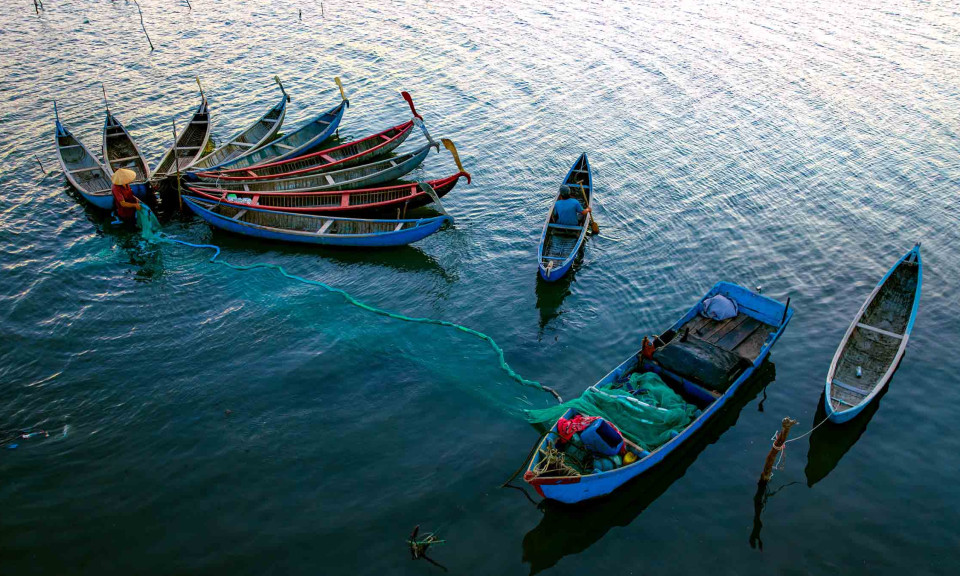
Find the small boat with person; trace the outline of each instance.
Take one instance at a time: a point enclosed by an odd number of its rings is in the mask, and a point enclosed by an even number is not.
[[[56,102],[54,102],[55,114],[55,143],[61,167],[69,183],[89,202],[100,209],[111,210],[114,202],[111,190],[112,184],[107,169],[90,150],[63,125],[59,118]]]
[[[644,340],[640,349],[576,399],[551,408],[527,411],[528,420],[537,423],[554,423],[536,447],[523,477],[542,497],[566,503],[574,503],[609,494],[628,481],[646,472],[679,448],[715,418],[751,375],[759,368],[794,314],[789,306],[732,283],[719,282],[665,333]]]
[[[190,166],[190,170],[212,170],[228,162],[232,159],[258,149],[270,141],[280,129],[284,118],[289,97],[280,82],[279,77],[274,77],[275,81],[281,89],[282,95],[279,103],[270,108],[256,121],[233,136],[226,142],[208,154],[198,159]]]
[[[919,242],[913,248],[901,257],[883,277],[867,298],[847,330],[834,356],[826,379],[824,407],[828,418],[836,424],[851,420],[873,401],[889,382],[903,357],[914,325],[919,305],[922,282],[922,262]]]
[[[298,214],[229,205],[196,197],[184,196],[183,200],[194,213],[214,227],[230,232],[246,236],[284,242],[330,246],[379,248],[406,245],[423,239],[437,231],[444,225],[453,221],[446,215],[426,218],[377,220],[345,218],[305,214]]]
[[[552,204],[543,228],[538,249],[539,274],[545,281],[553,282],[563,277],[571,268],[575,258],[584,243],[587,232],[591,226],[591,213],[584,214],[582,220],[575,224],[558,222],[557,202],[565,201],[559,191]],[[583,153],[573,165],[562,182],[561,189],[568,187],[570,198],[577,200],[583,208],[589,208],[592,194],[592,176],[586,153]]]

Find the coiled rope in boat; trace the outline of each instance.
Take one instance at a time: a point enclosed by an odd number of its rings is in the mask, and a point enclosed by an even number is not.
[[[174,243],[198,249],[211,249],[215,251],[209,262],[219,264],[238,271],[246,271],[260,269],[270,269],[278,271],[284,277],[305,284],[322,288],[329,292],[339,294],[350,304],[378,315],[407,322],[444,326],[464,332],[487,342],[497,355],[500,367],[510,378],[523,385],[540,389],[550,393],[561,403],[562,397],[553,389],[536,381],[524,378],[519,374],[506,362],[503,349],[489,336],[481,332],[453,322],[429,318],[407,316],[366,304],[345,291],[316,280],[309,279],[289,273],[280,265],[269,263],[258,263],[246,265],[237,265],[220,259],[221,248],[212,244],[196,244],[168,236],[159,231],[159,223],[149,209],[145,207],[137,213],[143,238],[149,242],[161,242]]]

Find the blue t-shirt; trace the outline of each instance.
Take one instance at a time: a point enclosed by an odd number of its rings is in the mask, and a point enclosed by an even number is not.
[[[579,201],[574,198],[569,198],[564,200],[559,200],[555,205],[555,213],[557,218],[557,224],[575,226],[579,225],[578,215],[582,213],[583,209]]]

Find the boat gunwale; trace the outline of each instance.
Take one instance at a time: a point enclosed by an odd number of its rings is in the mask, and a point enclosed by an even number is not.
[[[380,181],[385,182],[395,180],[414,170],[425,160],[430,148],[439,148],[436,144],[428,143],[415,150],[395,157],[382,159],[366,164],[344,168],[338,171],[328,172],[300,177],[299,179],[317,179],[321,176],[335,178],[335,175],[368,168],[375,165],[382,164],[394,161],[396,164],[384,169],[362,177],[353,177],[343,181],[319,186],[313,185],[303,188],[296,188],[288,190],[269,190],[259,191],[234,188],[198,186],[189,186],[192,190],[214,191],[274,193],[297,194],[295,193],[312,194],[324,191],[341,191],[348,188],[353,183],[373,179],[379,179],[383,175],[412,163],[413,166],[392,178]],[[263,180],[250,183],[259,186],[280,183],[289,183],[292,179],[280,179]],[[240,187],[247,184],[243,182],[231,182],[225,183],[230,186]]]
[[[212,156],[227,147],[232,145],[236,145],[237,140],[258,126],[268,116],[279,108],[280,112],[275,121],[273,127],[268,130],[266,134],[244,152],[232,158],[229,158],[212,166],[205,167],[206,170],[212,170],[221,164],[228,162],[242,155],[255,151],[268,144],[273,137],[280,129],[285,116],[287,105],[287,95],[283,93],[279,104],[275,105],[262,115],[255,121],[229,138],[227,141],[216,148],[209,153],[197,158],[188,166],[183,171],[188,171],[198,163]]]
[[[211,170],[195,173],[198,177],[207,180],[245,181],[274,180],[304,175],[314,172],[326,171],[335,166],[354,161],[365,156],[376,158],[386,146],[393,144],[399,138],[403,138],[391,150],[400,145],[412,131],[414,124],[412,120],[356,140],[337,146],[295,157],[262,164],[258,164],[244,168],[237,168],[220,171]],[[262,176],[230,176],[231,173],[249,172],[255,170],[328,155],[332,151],[355,145],[381,136],[396,129],[398,132],[385,141],[370,149],[327,164],[274,174]]]
[[[227,200],[227,194],[237,194],[246,197],[258,196],[277,197],[298,197],[317,196],[342,197],[346,195],[375,193],[408,188],[416,188],[417,192],[411,195],[393,200],[388,200],[372,203],[342,206],[342,204],[323,206],[291,207],[254,205],[259,209],[276,212],[287,212],[301,214],[314,214],[344,212],[359,210],[374,210],[387,208],[393,205],[421,200],[426,194],[420,186],[420,182],[415,182],[376,188],[337,190],[324,190],[316,192],[279,192],[275,191],[263,192],[224,190],[222,194],[216,195],[208,193],[205,189],[185,186],[192,192],[201,196],[205,199],[232,206],[246,207],[251,205]],[[470,177],[466,172],[459,172],[453,175],[426,182],[434,188],[441,188],[449,185],[451,189],[455,187],[461,177]],[[438,195],[445,196],[448,191]]]

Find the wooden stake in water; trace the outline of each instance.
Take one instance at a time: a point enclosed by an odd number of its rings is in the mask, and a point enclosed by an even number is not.
[[[137,0],[134,0],[137,6],[140,17],[141,25],[152,51],[154,51],[154,47],[147,32],[145,28],[142,11],[139,4]]]
[[[781,452],[789,434],[790,428],[799,422],[788,417],[782,420],[782,428],[778,433],[770,450],[765,460],[764,466],[760,481],[765,484],[772,478],[772,470],[778,453]]]
[[[326,16],[324,16],[324,11],[323,4],[321,1],[321,14],[322,18]]]
[[[46,172],[43,165],[41,161],[37,155],[35,155],[35,157],[40,167],[41,171],[45,176],[46,174]]]

